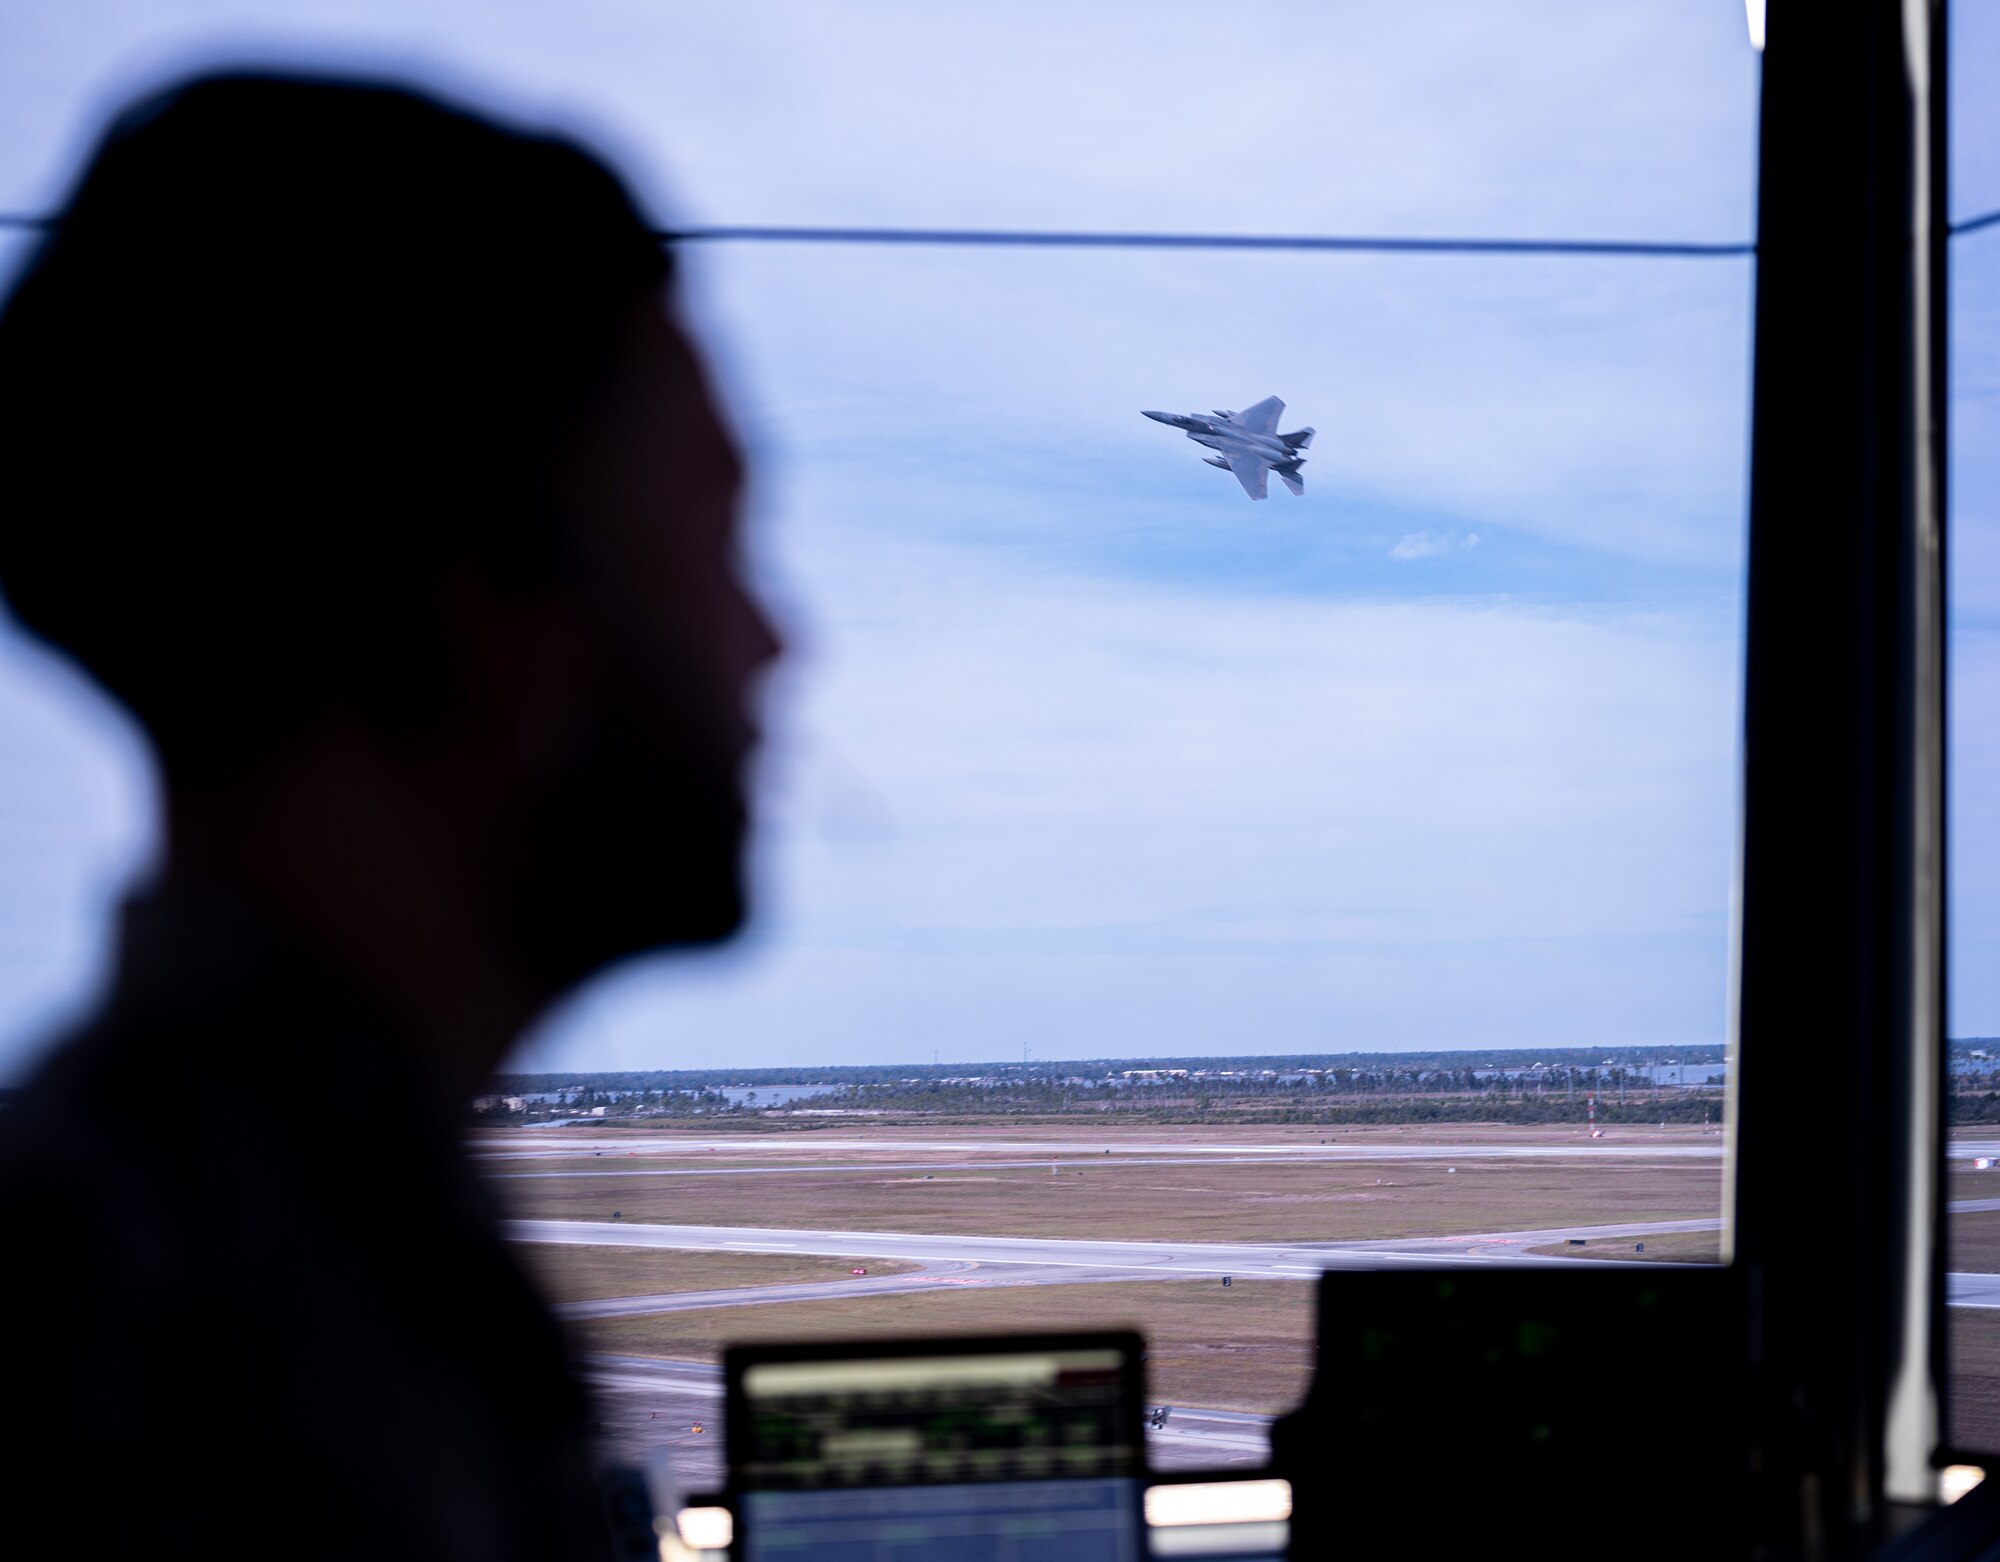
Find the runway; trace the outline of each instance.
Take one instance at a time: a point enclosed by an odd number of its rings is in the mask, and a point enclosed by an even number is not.
[[[506,1233],[512,1240],[670,1249],[846,1256],[858,1254],[919,1263],[1028,1265],[1055,1271],[1081,1271],[1074,1278],[1114,1278],[1133,1275],[1164,1279],[1234,1275],[1246,1277],[1306,1278],[1329,1266],[1373,1266],[1378,1261],[1435,1262],[1432,1253],[1401,1255],[1383,1248],[1330,1244],[1171,1243],[741,1227],[710,1227],[618,1222],[515,1220],[506,1223]]]
[[[1588,1241],[1720,1229],[1719,1218],[1543,1228],[1374,1241],[1281,1244],[1121,1241],[580,1221],[518,1220],[506,1222],[507,1236],[516,1241],[693,1251],[770,1253],[842,1257],[864,1255],[913,1263],[920,1267],[906,1274],[786,1286],[762,1286],[568,1304],[561,1310],[572,1317],[628,1316],[709,1306],[766,1305],[875,1292],[910,1292],[946,1284],[983,1286],[1214,1278],[1311,1279],[1328,1270],[1381,1268],[1401,1264],[1442,1267],[1500,1264],[1513,1266],[1593,1262],[1525,1251],[1578,1239]],[[1948,1276],[1950,1306],[2000,1307],[2000,1276],[1958,1272]]]
[[[1397,1142],[1373,1138],[1336,1142],[1203,1144],[1186,1140],[1060,1139],[919,1139],[837,1136],[795,1131],[708,1136],[671,1134],[571,1137],[566,1129],[481,1134],[467,1142],[469,1154],[482,1159],[560,1159],[618,1155],[728,1154],[770,1156],[815,1156],[830,1152],[984,1156],[1004,1154],[1042,1164],[1052,1155],[1082,1157],[1091,1165],[1107,1156],[1163,1156],[1205,1161],[1219,1157],[1258,1161],[1278,1159],[1337,1160],[1573,1156],[1594,1158],[1649,1157],[1713,1159],[1724,1153],[1721,1134],[1690,1144],[1619,1137],[1618,1132],[1594,1141],[1575,1131],[1554,1133],[1544,1142]],[[1946,1145],[1948,1160],[2000,1157],[2000,1138],[1955,1138]]]
[[[959,1283],[973,1274],[975,1264],[938,1262],[921,1264],[915,1269],[894,1274],[833,1280],[635,1295],[554,1304],[554,1309],[561,1317],[576,1319],[644,1316],[717,1307],[761,1305],[843,1299],[861,1295],[897,1294],[933,1288],[940,1283]],[[1035,1279],[1013,1279],[1004,1283],[1047,1283],[1046,1272],[1021,1265],[1021,1274],[1040,1277]]]
[[[1479,1232],[1377,1241],[1281,1244],[1175,1243],[539,1220],[508,1221],[512,1240],[691,1251],[781,1253],[841,1257],[862,1254],[912,1264],[906,1272],[789,1284],[619,1297],[559,1305],[557,1312],[570,1319],[624,1317],[725,1307],[776,1305],[957,1287],[977,1288],[1217,1278],[1312,1280],[1327,1270],[1372,1269],[1411,1263],[1427,1266],[1575,1264],[1601,1262],[1527,1253],[1575,1238],[1600,1241],[1719,1228],[1717,1218]],[[601,1419],[596,1431],[601,1444],[635,1460],[665,1445],[687,1490],[715,1489],[723,1475],[720,1369],[705,1363],[596,1355],[587,1360]],[[1164,1430],[1148,1431],[1149,1457],[1157,1469],[1255,1467],[1267,1461],[1271,1417],[1175,1407]],[[1950,1305],[2000,1309],[2000,1274],[1954,1273],[1947,1276]],[[1996,1198],[1955,1202],[1954,1213],[1999,1210]]]
[[[764,1156],[821,1155],[829,1152],[980,1155],[1010,1155],[1031,1165],[1046,1165],[1051,1157],[1083,1157],[1077,1164],[1094,1165],[1121,1158],[1170,1157],[1183,1163],[1211,1163],[1217,1160],[1272,1161],[1464,1160],[1575,1157],[1582,1159],[1719,1159],[1724,1151],[1720,1136],[1708,1143],[1686,1144],[1569,1137],[1544,1143],[1484,1143],[1224,1144],[1206,1145],[1175,1141],[1143,1142],[1000,1140],[885,1140],[773,1134],[704,1139],[686,1137],[570,1139],[552,1145],[549,1131],[539,1136],[483,1137],[471,1143],[469,1152],[477,1159],[552,1160],[624,1155],[733,1153]],[[991,1159],[963,1163],[968,1166],[993,1166]],[[941,1169],[933,1160],[922,1169]]]
[[[537,1180],[595,1178],[641,1178],[840,1175],[912,1172],[1072,1169],[1089,1170],[1245,1164],[1272,1165],[1274,1161],[1244,1156],[1207,1157],[1130,1155],[1114,1157],[1102,1156],[1065,1159],[1059,1156],[1025,1160],[979,1160],[887,1162],[776,1166],[623,1167],[615,1165],[599,1168],[484,1173],[489,1180]],[[1284,1162],[1351,1161],[1364,1158],[1322,1154],[1286,1157]],[[1398,1155],[1366,1158],[1405,1161],[1432,1158]],[[1435,1158],[1452,1160],[1477,1158],[1455,1156],[1441,1149]]]
[[[689,1492],[717,1491],[723,1479],[724,1448],[720,1368],[705,1363],[620,1356],[587,1356],[584,1364],[596,1394],[599,1442],[619,1457],[638,1463],[660,1446],[669,1449],[678,1480]],[[1155,1469],[1260,1467],[1267,1461],[1271,1417],[1174,1406],[1165,1429],[1147,1431],[1149,1458]],[[2000,1275],[1952,1275],[1952,1299],[1955,1305],[2000,1308]],[[710,1292],[661,1299],[694,1306],[717,1305],[726,1293]],[[885,1287],[912,1289],[927,1281],[922,1276],[885,1277]],[[806,1287],[772,1287],[771,1291],[790,1291],[795,1301]],[[1084,1278],[1075,1271],[1063,1271],[1063,1278]],[[1048,1283],[1026,1277],[1010,1283]],[[840,1295],[855,1294],[851,1288],[833,1288]],[[579,1307],[563,1309],[574,1316]]]
[[[2000,1274],[1960,1273],[1947,1274],[1949,1305],[1963,1307],[2000,1308]]]

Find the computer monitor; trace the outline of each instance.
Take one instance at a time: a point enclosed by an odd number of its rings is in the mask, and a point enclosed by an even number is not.
[[[729,1465],[739,1562],[810,1556],[819,1562],[928,1558],[946,1562],[1138,1562],[1144,1553],[1141,1343],[1133,1333],[1103,1333],[730,1349],[726,1357]]]
[[[1316,1377],[1305,1404],[1273,1426],[1272,1473],[1291,1480],[1297,1497],[1289,1538],[1294,1555],[1393,1555],[1415,1548],[1443,1556],[1485,1554],[1526,1493],[1550,1493],[1549,1523],[1526,1544],[1540,1555],[1670,1559],[1741,1556],[1742,1504],[1752,1453],[1749,1409],[1741,1393],[1750,1356],[1742,1273],[1716,1265],[1600,1263],[1328,1272],[1321,1280]]]

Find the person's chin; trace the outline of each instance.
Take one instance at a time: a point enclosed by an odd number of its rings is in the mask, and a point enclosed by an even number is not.
[[[748,915],[744,862],[747,816],[742,799],[732,791],[696,799],[684,791],[672,801],[648,800],[647,807],[609,806],[570,815],[544,839],[532,890],[521,909],[522,952],[557,990],[568,988],[614,962],[666,949],[714,946],[739,933]]]
[[[670,897],[667,913],[634,950],[688,946],[710,946],[728,941],[742,930],[748,918],[749,907],[739,855],[727,864],[717,864],[686,887],[686,893]]]
[[[743,926],[748,913],[742,857],[743,828],[739,816],[658,844],[654,852],[634,852],[617,862],[608,862],[597,879],[599,902],[593,917],[604,962],[669,948],[711,946],[733,937]]]

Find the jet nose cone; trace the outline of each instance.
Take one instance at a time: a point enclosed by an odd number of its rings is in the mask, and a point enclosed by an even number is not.
[[[1171,423],[1174,415],[1160,411],[1142,410],[1142,416],[1164,423]]]

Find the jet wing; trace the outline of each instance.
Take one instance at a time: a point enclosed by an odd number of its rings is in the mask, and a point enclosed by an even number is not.
[[[1241,452],[1230,452],[1227,457],[1229,468],[1238,479],[1248,496],[1254,500],[1263,500],[1267,497],[1268,465],[1255,455]]]
[[[1275,434],[1284,410],[1284,403],[1279,398],[1270,397],[1236,414],[1234,421],[1250,432],[1267,435]]]

